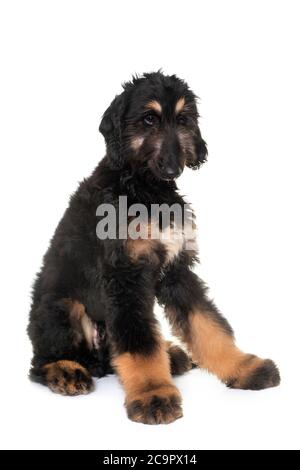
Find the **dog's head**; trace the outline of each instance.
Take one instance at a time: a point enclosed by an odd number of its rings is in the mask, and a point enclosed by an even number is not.
[[[205,142],[202,138],[198,124],[198,115],[195,96],[184,81],[174,76],[166,76],[158,72],[143,75],[143,76],[123,85],[124,91],[114,99],[110,106],[105,112],[100,125],[100,131],[105,138],[107,147],[107,156],[112,168],[121,168],[127,165],[150,170],[158,179],[169,180],[177,178],[182,172],[185,166],[197,169],[206,159],[207,151]]]

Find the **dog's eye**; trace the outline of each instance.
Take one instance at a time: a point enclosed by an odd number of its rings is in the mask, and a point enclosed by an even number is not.
[[[154,125],[157,121],[158,118],[157,117],[155,114],[149,114],[143,117],[143,121],[146,126],[150,126]]]
[[[177,124],[182,125],[186,125],[187,121],[187,120],[186,116],[182,115],[178,115],[177,118]]]

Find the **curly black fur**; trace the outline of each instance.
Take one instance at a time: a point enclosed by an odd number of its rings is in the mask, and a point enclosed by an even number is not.
[[[164,181],[147,167],[143,159],[133,165],[131,160],[130,138],[141,130],[141,106],[154,97],[171,106],[179,97],[184,96],[191,107],[190,114],[195,129],[197,149],[195,160],[190,166],[197,166],[206,158],[206,148],[196,124],[197,114],[194,95],[183,81],[174,76],[166,77],[159,73],[147,74],[124,85],[124,92],[115,98],[103,117],[100,128],[106,139],[107,154],[89,178],[84,180],[70,200],[70,204],[56,230],[33,288],[33,300],[28,331],[33,344],[34,354],[32,376],[37,378],[39,368],[50,362],[61,359],[76,359],[100,376],[111,371],[107,335],[99,352],[90,351],[84,341],[78,346],[74,346],[73,335],[66,306],[62,299],[75,299],[84,305],[90,318],[108,328],[109,334],[118,345],[118,351],[136,351],[149,352],[154,348],[153,336],[156,324],[152,311],[155,294],[156,267],[141,263],[134,266],[125,253],[123,240],[99,240],[96,235],[96,209],[102,203],[118,204],[118,197],[125,194],[128,198],[128,205],[138,202],[150,207],[152,203],[185,203],[176,191],[175,181]],[[142,153],[148,156],[152,149],[145,148]],[[138,123],[132,121],[137,115]]]
[[[44,370],[46,365],[62,360],[74,361],[82,365],[90,374],[100,377],[112,371],[111,355],[130,353],[150,356],[157,348],[157,322],[153,314],[153,307],[155,298],[170,311],[169,318],[175,329],[183,332],[182,337],[187,338],[190,334],[188,317],[190,311],[199,308],[226,334],[232,338],[232,329],[211,301],[207,298],[205,286],[192,271],[192,267],[197,258],[196,254],[183,251],[170,263],[166,263],[166,252],[164,246],[156,245],[155,262],[146,256],[134,261],[128,254],[124,240],[100,240],[95,233],[99,219],[96,215],[97,206],[104,203],[114,204],[118,214],[118,199],[122,194],[127,196],[128,204],[143,203],[149,210],[151,204],[184,204],[183,198],[178,194],[175,179],[183,170],[184,166],[198,168],[206,159],[207,151],[198,126],[198,115],[195,96],[186,83],[175,76],[166,76],[159,72],[144,75],[124,84],[124,92],[116,97],[104,115],[99,129],[106,139],[107,153],[89,178],[83,180],[76,192],[72,196],[68,207],[54,234],[33,287],[32,304],[28,332],[33,345],[33,354],[31,376],[36,381],[50,385]],[[85,319],[96,329],[98,346],[89,344],[78,326],[86,314]],[[189,369],[187,356],[177,350],[171,361],[173,373]],[[263,367],[251,381],[251,388],[261,385],[260,377],[265,373]],[[157,405],[154,397],[144,414]],[[161,112],[153,107],[153,100],[161,106]],[[136,401],[129,410],[129,414],[139,406]],[[168,410],[174,405],[163,405]]]

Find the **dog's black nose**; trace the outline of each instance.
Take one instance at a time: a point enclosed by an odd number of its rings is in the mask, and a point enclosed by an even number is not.
[[[176,169],[175,169],[171,167],[165,167],[164,171],[166,175],[166,176],[170,177],[174,177],[177,173]]]
[[[181,174],[181,169],[179,168],[175,168],[170,166],[166,166],[163,171],[165,176],[170,179],[173,179],[177,177]]]
[[[169,180],[177,178],[182,172],[182,168],[179,165],[161,162],[159,162],[158,165],[159,170],[161,178],[164,179]]]

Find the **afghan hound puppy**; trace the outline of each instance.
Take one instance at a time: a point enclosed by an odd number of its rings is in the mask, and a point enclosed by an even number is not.
[[[180,374],[190,369],[194,364],[215,374],[227,387],[256,390],[277,386],[281,380],[274,362],[243,352],[236,346],[232,328],[207,295],[205,285],[191,269],[198,258],[195,242],[184,222],[179,229],[172,213],[168,222],[160,215],[155,221],[151,207],[179,207],[184,211],[186,204],[178,192],[175,180],[186,167],[198,169],[207,158],[207,148],[199,130],[196,97],[183,80],[157,72],[143,75],[123,85],[123,92],[114,99],[102,118],[100,130],[106,140],[106,154],[92,174],[80,184],[55,232],[34,285],[28,332],[33,345],[33,356],[30,374],[32,379],[46,385],[54,392],[66,395],[86,394],[93,389],[93,378],[116,372],[125,390],[125,404],[128,416],[131,420],[148,424],[169,423],[182,416],[180,393],[172,381],[172,374]],[[155,299],[163,306],[175,334],[186,347],[187,353],[179,347],[166,342],[162,336],[153,311]],[[120,203],[120,197],[126,197],[127,207],[144,206],[148,215],[142,219],[137,215],[125,215]],[[191,226],[195,228],[194,218],[189,208]],[[104,215],[113,208],[109,219]],[[104,224],[110,225],[105,235]]]

